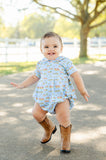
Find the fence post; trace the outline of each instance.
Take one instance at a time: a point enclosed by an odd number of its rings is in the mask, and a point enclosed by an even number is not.
[[[98,46],[99,50],[98,48],[99,54],[101,54],[102,44],[101,43],[101,39],[99,37],[98,42]]]
[[[8,50],[7,52],[8,48],[8,38],[6,38],[5,41],[5,63],[8,63]]]
[[[77,48],[78,46],[77,42],[77,38],[74,38],[74,54],[78,53],[77,52]]]
[[[28,37],[26,37],[25,40],[26,53],[26,62],[28,62]]]

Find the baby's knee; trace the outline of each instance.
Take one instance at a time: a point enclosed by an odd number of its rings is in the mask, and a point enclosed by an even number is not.
[[[41,113],[41,112],[38,111],[34,109],[32,110],[32,114],[35,120],[36,118],[36,121],[41,122],[43,121],[46,115]]]
[[[57,114],[56,117],[60,125],[64,126],[65,127],[69,126],[70,124],[70,118],[69,114],[64,114],[60,115],[62,114]]]
[[[32,113],[33,117],[37,120],[38,119],[38,115],[34,109],[33,108]]]

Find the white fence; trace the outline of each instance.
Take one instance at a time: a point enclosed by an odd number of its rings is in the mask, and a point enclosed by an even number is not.
[[[0,39],[0,62],[18,62],[33,61],[37,61],[41,59],[42,59],[43,56],[40,51],[40,43],[39,39],[35,40],[34,38],[34,40],[26,38],[27,39]],[[79,49],[80,41],[77,39],[63,39],[64,48],[63,51],[62,55],[63,55],[69,58],[73,59],[78,57],[79,55]],[[88,55],[105,54],[106,54],[106,38],[99,39],[95,38],[93,39],[88,39]]]

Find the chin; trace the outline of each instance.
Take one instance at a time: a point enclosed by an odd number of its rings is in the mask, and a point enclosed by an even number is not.
[[[54,60],[58,57],[52,57],[50,58],[48,59],[50,60]]]
[[[59,56],[50,56],[52,57],[48,56],[48,59],[50,60],[54,60]]]
[[[55,58],[48,58],[48,60],[55,60]]]

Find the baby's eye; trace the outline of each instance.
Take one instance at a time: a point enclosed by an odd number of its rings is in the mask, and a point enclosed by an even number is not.
[[[46,48],[48,48],[48,46],[43,47]]]
[[[57,48],[59,46],[55,45],[54,48]]]

